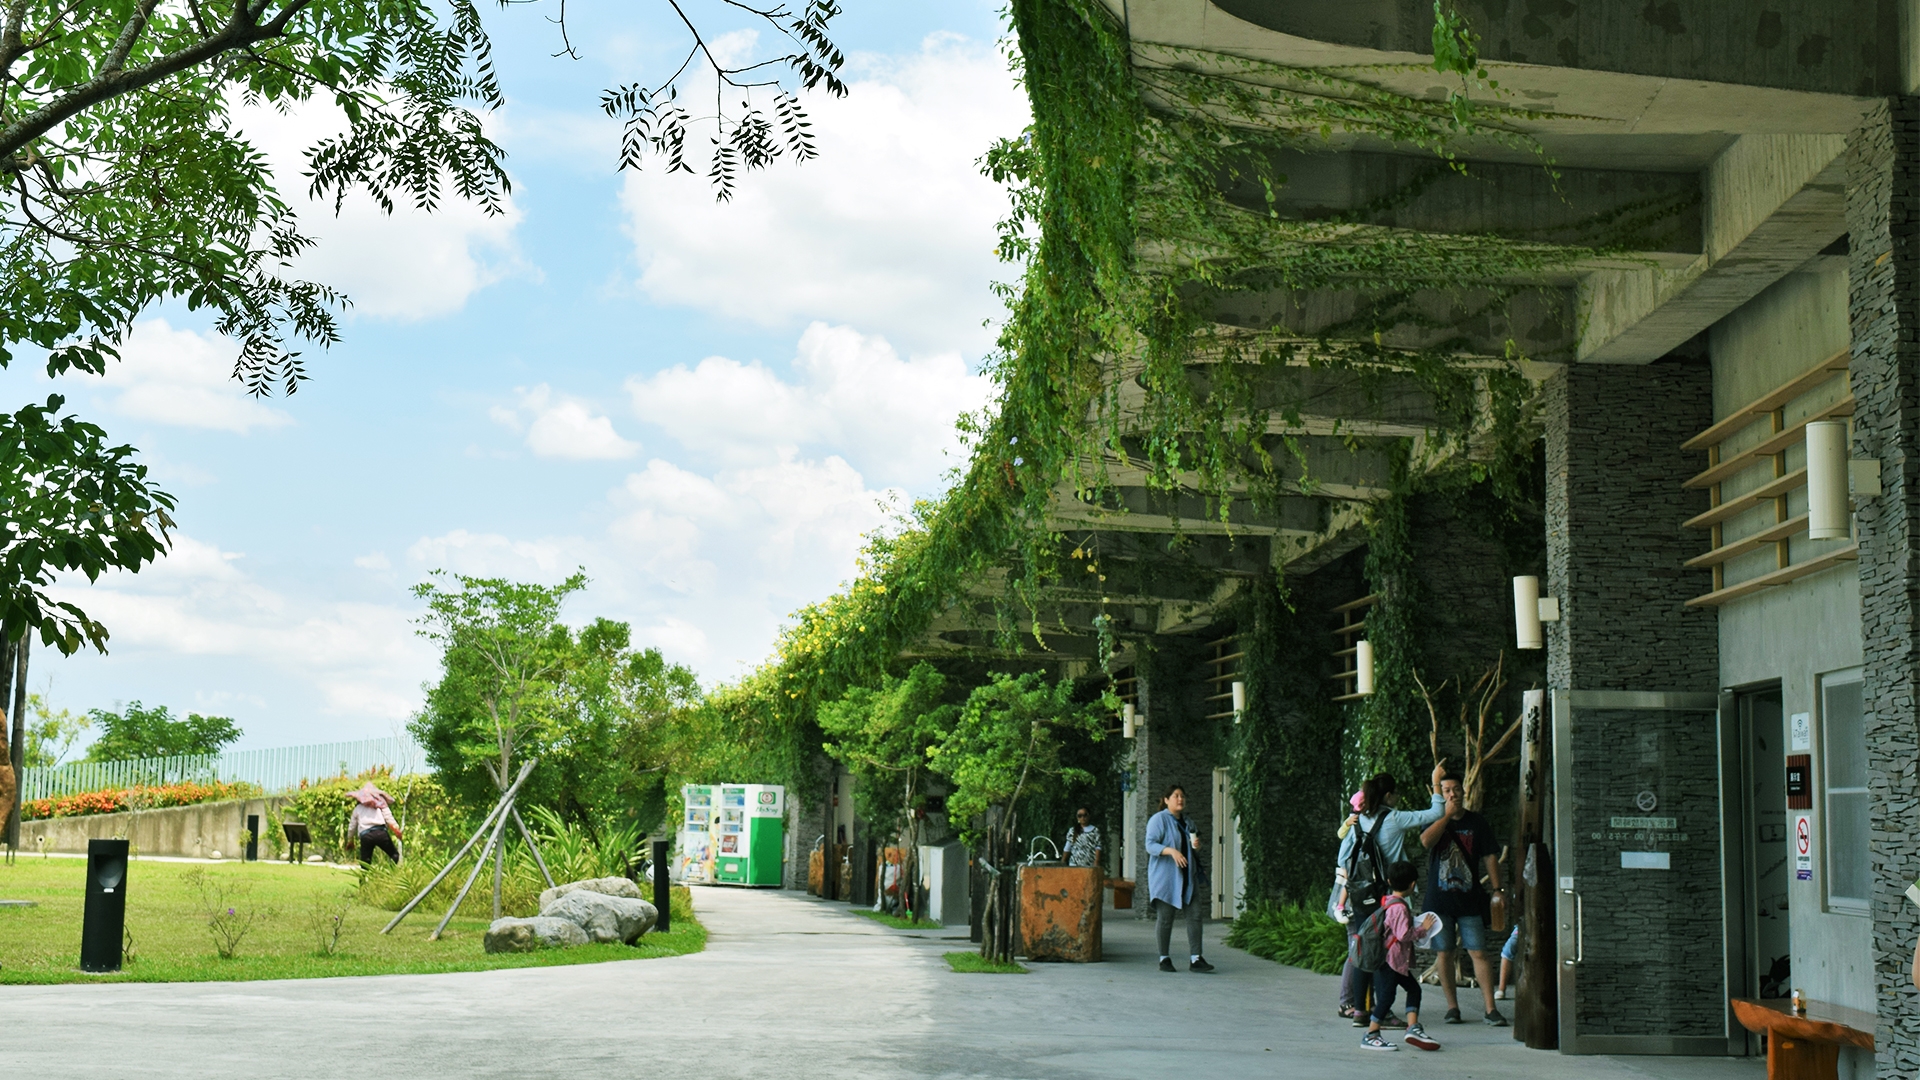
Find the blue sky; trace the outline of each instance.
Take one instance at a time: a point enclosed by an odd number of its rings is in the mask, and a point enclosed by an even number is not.
[[[709,683],[736,677],[764,659],[785,616],[848,578],[861,534],[884,523],[883,500],[934,494],[960,454],[952,420],[987,400],[978,368],[992,335],[993,229],[1005,200],[972,166],[992,138],[1018,132],[1026,109],[998,48],[997,3],[848,2],[835,36],[850,51],[848,100],[808,96],[823,158],[748,176],[732,205],[717,205],[703,178],[615,172],[618,131],[596,108],[603,87],[659,74],[685,44],[654,3],[569,8],[578,60],[559,59],[548,5],[508,8],[492,24],[509,105],[491,120],[514,182],[511,213],[491,220],[468,206],[385,218],[367,204],[303,208],[304,228],[322,242],[303,272],[345,289],[354,301],[341,346],[308,355],[313,379],[291,398],[251,401],[225,378],[234,351],[195,314],[171,307],[149,313],[108,378],[58,380],[77,411],[137,447],[181,504],[174,553],[146,572],[62,586],[113,631],[109,656],[36,654],[31,686],[75,711],[137,700],[237,718],[246,748],[395,734],[418,704],[437,657],[413,632],[410,587],[433,568],[555,582],[582,564],[595,581],[567,618],[616,617]],[[249,114],[241,122],[297,192],[301,150],[334,122],[320,109],[293,115]],[[0,376],[8,400],[44,397],[48,381],[23,363]],[[775,43],[734,32],[721,43],[736,56],[766,56]],[[714,4],[708,26],[739,28]]]

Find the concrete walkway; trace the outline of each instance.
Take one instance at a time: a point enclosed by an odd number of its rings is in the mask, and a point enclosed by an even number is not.
[[[947,970],[941,952],[969,948],[964,930],[911,933],[883,928],[836,905],[793,894],[702,888],[694,900],[712,934],[703,954],[636,962],[443,975],[221,984],[0,987],[0,1074],[33,1077],[338,1077],[345,1070],[382,1078],[436,1077],[943,1078],[1334,1077],[1390,1066],[1422,1077],[1553,1080],[1564,1077],[1756,1080],[1765,1073],[1757,1060],[1573,1057],[1525,1050],[1504,1029],[1432,1025],[1447,1047],[1438,1053],[1363,1054],[1355,1030],[1333,1015],[1334,981],[1209,944],[1217,975],[1163,974],[1154,969],[1149,927],[1118,912],[1108,925],[1106,964],[1037,966],[1026,976],[957,975]]]

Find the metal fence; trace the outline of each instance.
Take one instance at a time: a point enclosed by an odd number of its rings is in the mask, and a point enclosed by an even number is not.
[[[77,762],[50,768],[27,768],[22,779],[21,798],[26,801],[80,792],[181,782],[242,781],[257,784],[270,794],[296,787],[302,782],[355,774],[377,766],[390,766],[400,771],[424,768],[424,751],[407,739],[390,737],[350,742],[227,752],[215,755],[193,755],[108,762]]]

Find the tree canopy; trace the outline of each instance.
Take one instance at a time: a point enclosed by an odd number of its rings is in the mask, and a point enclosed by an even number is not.
[[[309,376],[303,351],[338,341],[342,293],[293,272],[293,260],[312,245],[266,160],[239,124],[242,107],[332,109],[345,128],[305,149],[307,194],[335,205],[361,191],[389,212],[402,202],[431,212],[452,197],[500,214],[510,187],[502,148],[487,135],[482,118],[505,101],[480,0],[91,0],[10,0],[0,7],[0,368],[27,355],[49,373],[106,373],[140,313],[165,300],[212,314],[215,329],[236,343],[234,375],[251,393],[292,392]],[[57,397],[0,419],[0,632],[13,641],[32,630],[64,653],[107,646],[107,629],[71,601],[51,602],[42,590],[56,571],[138,570],[166,550],[175,502],[99,428],[65,416]],[[817,87],[842,95],[842,54],[829,38],[832,0],[809,0],[800,11],[730,2],[724,16],[773,33],[786,54],[731,67],[708,46],[719,35],[667,0],[691,44],[668,76],[608,90],[600,107],[627,125],[617,161],[627,169],[658,153],[671,171],[686,170],[688,131],[711,126],[709,179],[719,198],[729,197],[741,172],[814,156],[810,127],[796,94]],[[681,83],[704,74],[713,80],[717,109],[696,116],[681,105]],[[554,17],[565,54],[576,56],[561,2]]]
[[[217,754],[240,737],[242,732],[231,718],[190,713],[183,719],[175,718],[166,706],[146,707],[136,700],[127,703],[119,713],[94,708],[88,714],[89,723],[100,730],[100,736],[89,746],[86,761],[120,761],[146,758]]]
[[[607,817],[655,820],[664,806],[658,750],[674,712],[694,706],[700,690],[691,670],[668,662],[657,649],[634,650],[628,624],[598,618],[576,631],[559,621],[561,608],[588,580],[578,572],[556,587],[454,575],[455,588],[445,585],[442,574],[414,589],[430,606],[419,631],[442,645],[442,678],[428,689],[425,706],[410,726],[448,792],[472,806],[491,803],[522,758],[539,757],[541,764],[522,789],[521,803],[545,807],[592,830]]]

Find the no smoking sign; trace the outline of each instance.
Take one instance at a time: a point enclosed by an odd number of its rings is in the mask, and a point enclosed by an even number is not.
[[[1812,881],[1811,831],[1810,814],[1799,813],[1794,815],[1794,844],[1795,878],[1801,881]]]

